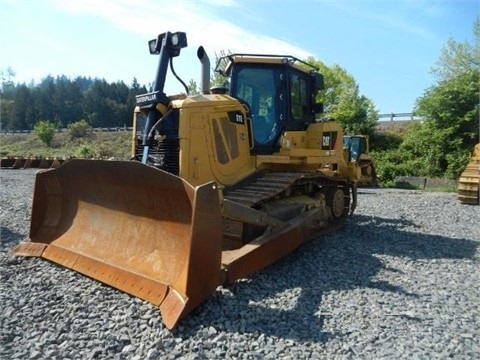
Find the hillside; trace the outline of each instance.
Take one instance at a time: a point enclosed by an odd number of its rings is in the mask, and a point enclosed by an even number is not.
[[[0,156],[34,157],[32,156],[69,158],[70,157],[113,157],[119,159],[129,159],[131,152],[131,134],[129,131],[99,132],[95,131],[88,134],[88,136],[75,139],[70,139],[69,135],[65,132],[59,132],[55,134],[51,147],[46,147],[34,133],[4,133],[0,135]],[[415,121],[383,121],[377,123],[376,128],[379,132],[388,133],[393,133],[403,135]]]
[[[34,157],[33,156],[66,158],[71,157],[113,157],[119,159],[129,159],[131,152],[131,132],[125,131],[120,131],[116,132],[92,132],[84,137],[73,139],[66,133],[56,133],[52,142],[52,147],[47,147],[34,133],[26,134],[4,134],[0,135],[0,156]]]
[[[405,134],[413,124],[418,123],[418,120],[400,120],[398,121],[379,121],[375,127],[376,130],[383,133],[393,133],[401,135]]]

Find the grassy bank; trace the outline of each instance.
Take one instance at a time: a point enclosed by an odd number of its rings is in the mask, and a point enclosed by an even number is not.
[[[9,134],[0,136],[0,155],[3,157],[7,156],[28,157],[59,157],[63,158],[72,157],[113,157],[119,159],[126,159],[130,158],[131,150],[131,132],[120,131],[118,132],[91,132],[87,136],[75,139],[71,139],[68,133],[56,133],[50,147],[48,147],[34,134]]]

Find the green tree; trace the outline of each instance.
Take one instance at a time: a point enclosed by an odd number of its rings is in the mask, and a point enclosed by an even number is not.
[[[196,95],[200,93],[199,87],[198,86],[196,82],[192,79],[190,79],[190,81],[188,85],[189,95]]]
[[[415,132],[411,132],[403,147],[410,151],[412,142],[416,141],[427,145],[431,144],[430,148],[424,147],[416,155],[424,159],[424,163],[430,170],[430,175],[442,175],[452,178],[457,178],[468,160],[467,155],[479,140],[480,122],[479,104],[480,94],[480,17],[477,17],[473,27],[473,32],[476,40],[475,45],[450,39],[442,50],[436,67],[432,71],[436,74],[438,79],[437,83],[428,89],[424,93],[417,101],[415,111],[426,119],[422,127]]]
[[[5,86],[5,84],[13,84],[13,82],[12,78],[13,78],[17,75],[11,66],[8,66],[7,69],[3,70],[0,70],[0,77],[2,82],[2,86]]]
[[[480,16],[477,17],[473,25],[473,33],[475,40],[473,44],[472,44],[467,41],[460,42],[450,38],[442,49],[439,58],[436,63],[436,66],[432,68],[432,71],[440,80],[453,78],[458,75],[473,69],[479,69],[480,65]]]
[[[424,121],[413,126],[405,136],[399,149],[382,154],[376,159],[382,176],[382,170],[388,176],[399,175],[457,178],[468,161],[468,153],[479,140],[480,58],[479,46],[480,42],[480,22],[478,17],[474,25],[475,45],[450,39],[442,50],[433,72],[437,77],[436,83],[424,91],[423,95],[417,99],[415,109],[416,114],[424,117]],[[400,168],[405,173],[398,173]]]
[[[108,83],[104,80],[95,79],[90,88],[86,91],[85,96],[85,116],[89,124],[93,127],[106,127],[110,125],[105,123],[109,120],[113,115],[110,108],[106,102],[109,96],[109,92]]]
[[[82,120],[72,123],[68,125],[67,130],[71,140],[85,137],[89,134],[90,134],[92,129],[86,120],[82,119]]]
[[[0,70],[0,77],[1,81],[0,86],[0,120],[1,124],[0,127],[3,129],[10,129],[13,122],[15,106],[14,98],[15,96],[15,85],[12,80],[13,77],[15,77],[15,72],[10,66],[5,70]]]
[[[132,115],[136,105],[136,95],[143,94],[147,92],[147,90],[145,86],[140,86],[136,78],[134,78],[131,85],[128,90],[128,94],[126,100],[126,107],[128,115],[128,119],[124,119],[125,122],[122,124],[128,126],[132,126],[132,121],[133,115]]]
[[[34,132],[47,147],[50,147],[55,133],[55,126],[54,124],[50,122],[45,120],[42,120],[37,122],[34,126]]]
[[[96,127],[116,127],[131,126],[133,109],[136,105],[135,96],[146,92],[145,86],[140,86],[135,78],[130,88],[121,81],[113,83],[108,83],[104,80],[78,77],[72,81],[63,75],[55,78],[48,74],[38,85],[32,82],[28,85],[24,84],[15,85],[10,79],[13,75],[13,70],[8,73],[0,71],[2,77],[0,102],[2,128],[13,130],[32,129],[34,124],[40,119],[50,119],[59,126],[66,126],[81,119],[87,119],[90,124]]]
[[[32,89],[35,102],[36,106],[36,110],[40,119],[54,119],[56,114],[55,112],[54,103],[53,99],[55,91],[55,79],[50,75],[43,78],[39,85]]]
[[[413,153],[424,160],[425,169],[429,169],[428,176],[446,176],[454,179],[460,174],[467,160],[466,156],[478,141],[479,101],[479,91],[480,71],[472,69],[459,74],[449,79],[442,80],[438,84],[427,90],[417,101],[416,112],[426,119],[422,126],[412,129],[402,146],[407,152]]]
[[[329,67],[319,60],[310,57],[305,61],[318,68],[320,73],[324,75],[325,90],[318,93],[317,100],[324,104],[324,117],[335,120],[341,124],[346,134],[362,134],[372,136],[374,132],[374,128],[378,117],[378,113],[372,100],[360,94],[359,87],[353,76],[340,66],[336,65]]]
[[[11,129],[32,129],[34,125],[38,118],[37,114],[34,107],[32,105],[34,101],[33,95],[30,87],[25,84],[20,85],[16,86],[13,101],[14,99],[14,107],[12,117],[8,126]]]
[[[77,152],[77,156],[79,156],[81,158],[92,158],[96,157],[96,155],[95,151],[91,146],[85,145],[84,144]]]

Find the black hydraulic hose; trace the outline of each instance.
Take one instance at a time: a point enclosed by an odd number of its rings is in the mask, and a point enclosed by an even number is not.
[[[165,119],[169,116],[173,109],[174,108],[171,108],[153,125],[149,133],[148,134],[148,139],[151,139],[153,136],[154,132],[160,125],[164,120]]]
[[[146,131],[143,139],[143,143],[144,147],[142,157],[142,163],[146,164],[149,156],[149,149],[151,144],[151,140],[153,137],[154,132],[162,122],[166,119],[173,109],[174,108],[171,108],[152,126],[148,133],[148,135]],[[147,121],[147,125],[151,124],[155,115],[159,113],[156,109],[152,109],[148,114]],[[146,130],[147,132],[148,128],[147,126]]]
[[[146,125],[145,126],[145,133],[143,134],[142,145],[145,146],[149,145],[149,133],[150,135],[151,124],[153,124],[159,112],[154,108],[148,112]]]
[[[154,108],[148,112],[147,121],[144,137],[143,135],[143,146],[142,163],[146,164],[147,162],[151,142],[149,137],[150,131],[149,129],[151,125],[155,120],[158,113],[158,111]]]
[[[176,78],[184,87],[187,95],[189,95],[189,91],[187,86],[184,82],[176,73],[173,67],[173,59],[171,56],[170,61],[170,68],[173,74]]]

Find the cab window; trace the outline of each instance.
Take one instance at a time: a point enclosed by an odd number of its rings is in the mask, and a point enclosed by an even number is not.
[[[245,101],[249,105],[253,124],[254,138],[257,144],[266,144],[272,141],[276,135],[276,122],[277,116],[274,102],[275,90],[275,73],[273,69],[263,68],[254,68],[246,67],[239,70],[236,84],[233,93],[236,97]]]
[[[291,107],[291,111],[292,117],[296,120],[300,120],[309,114],[309,102],[310,100],[308,96],[307,82],[305,78],[296,73],[292,73],[290,77],[290,87]]]

